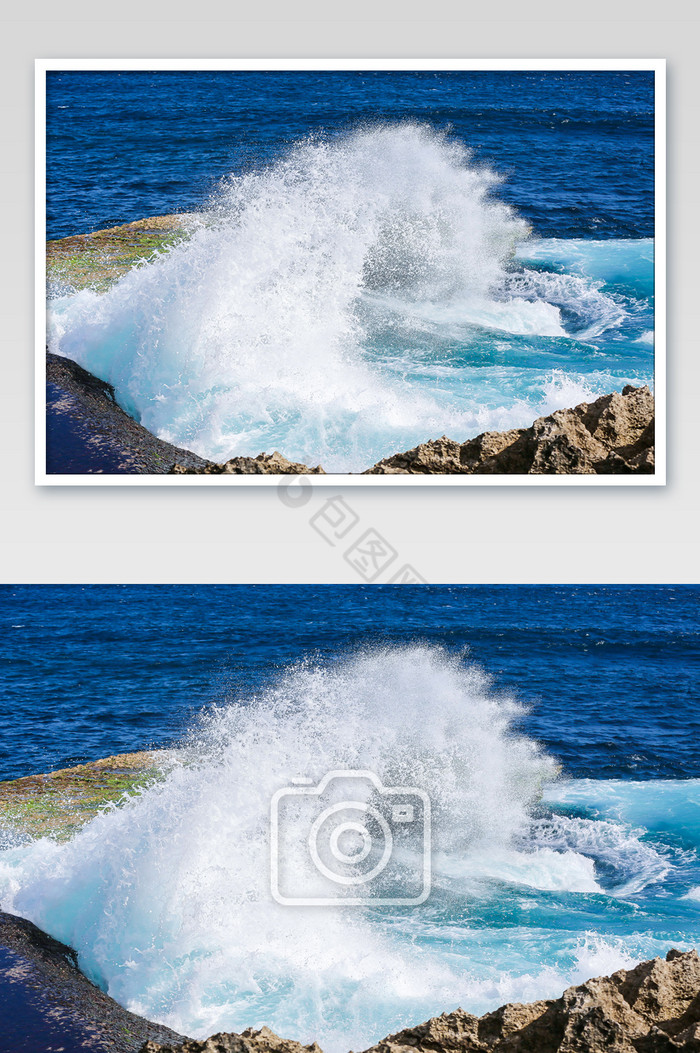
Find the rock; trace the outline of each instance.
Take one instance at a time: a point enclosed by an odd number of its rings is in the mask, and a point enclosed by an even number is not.
[[[383,1039],[364,1053],[675,1053],[700,1053],[700,961],[695,950],[684,953],[671,949],[665,960],[658,958],[566,990],[560,999],[539,1001],[525,1005],[513,1002],[479,1018],[459,1009]],[[320,1053],[317,1045],[305,1046],[283,1040],[264,1027],[261,1031],[248,1030],[240,1034],[218,1034],[203,1042],[188,1040],[180,1048],[185,1053]],[[176,1047],[151,1040],[142,1047],[141,1053],[172,1053]]]
[[[230,1033],[219,1033],[204,1041],[189,1040],[179,1047],[163,1046],[154,1041],[146,1042],[139,1053],[167,1053],[176,1048],[182,1053],[322,1053],[319,1046],[315,1043],[305,1046],[295,1041],[282,1039],[268,1028],[264,1026],[261,1030],[247,1029],[240,1034]]]
[[[683,953],[671,949],[665,960],[658,958],[569,989],[557,1000],[540,1001],[527,1005],[509,1004],[478,1019],[460,1009],[384,1039],[365,1053],[433,1053],[447,1050],[462,1053],[627,1053],[698,1053],[700,1049],[700,961],[695,950]]]
[[[161,776],[177,762],[175,754],[165,750],[116,755],[48,773],[30,775],[0,782],[0,827],[16,834],[20,838],[49,836],[57,840],[65,840],[109,803],[119,807],[132,794]]]
[[[214,463],[157,438],[125,412],[117,403],[112,385],[97,378],[72,360],[47,352],[47,443],[46,472],[52,475],[91,474],[235,474],[239,475],[254,474],[325,474],[320,466],[313,468],[289,460],[278,452],[260,454],[256,457],[235,457],[223,464]]]
[[[152,259],[155,253],[164,251],[189,237],[202,221],[196,214],[182,214],[151,217],[88,233],[46,242],[47,286],[74,290],[88,288],[103,291],[134,267]]]
[[[124,1009],[85,977],[78,967],[75,951],[44,933],[29,921],[0,912],[0,1049],[41,1053],[51,1050],[62,1050],[66,1053],[134,1053],[150,1039],[169,1044],[168,1048],[176,1050],[183,1038],[169,1028],[149,1022]]]
[[[205,467],[208,462],[193,453],[176,447],[157,438],[116,404],[113,386],[98,379],[70,359],[47,353],[47,369],[46,472],[51,475],[80,474],[166,474],[176,461],[189,467]]]
[[[281,475],[294,474],[326,474],[320,465],[312,468],[300,463],[290,461],[276,450],[270,454],[264,452],[254,457],[241,456],[232,458],[226,462],[221,464],[210,463],[202,467],[189,467],[179,464],[175,464],[169,474],[277,474]]]
[[[635,388],[627,385],[622,391],[603,396],[592,403],[583,403],[572,409],[559,410],[549,416],[540,418],[529,428],[485,433],[463,443],[443,437],[420,445],[408,451],[384,459],[362,474],[654,474],[654,397],[648,387]]]

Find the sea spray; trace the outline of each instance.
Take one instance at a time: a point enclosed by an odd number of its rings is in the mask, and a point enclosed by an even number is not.
[[[649,356],[612,356],[585,342],[618,332],[629,314],[627,301],[611,295],[597,276],[552,274],[550,261],[525,267],[515,257],[528,242],[528,226],[496,197],[498,178],[450,134],[409,122],[373,125],[330,138],[314,137],[295,144],[275,164],[226,180],[187,241],[131,272],[103,295],[87,290],[50,303],[49,340],[51,349],[75,360],[113,385],[121,405],[157,435],[215,459],[279,448],[288,456],[336,471],[362,471],[381,457],[443,433],[464,439],[484,429],[530,425],[533,417],[566,404],[546,393],[556,374],[563,374],[579,400],[646,378]]]
[[[524,711],[515,698],[499,693],[479,669],[439,648],[416,645],[364,651],[326,664],[302,663],[259,692],[206,713],[169,773],[121,808],[106,810],[64,845],[45,840],[7,850],[0,858],[2,905],[26,916],[78,949],[82,968],[128,1007],[194,1036],[266,1024],[285,1036],[318,1041],[327,1053],[363,1048],[396,1028],[460,1005],[477,1012],[507,1001],[558,995],[565,986],[664,949],[664,937],[635,931],[636,909],[622,886],[635,873],[639,889],[674,869],[668,850],[641,843],[640,832],[612,819],[554,815],[551,802],[577,791],[557,782],[555,761],[517,729]],[[328,771],[370,769],[387,785],[412,785],[428,794],[433,805],[433,892],[427,903],[410,909],[284,907],[273,900],[270,889],[270,803],[274,793],[301,775],[317,783]],[[611,861],[625,873],[606,878],[605,864]]]

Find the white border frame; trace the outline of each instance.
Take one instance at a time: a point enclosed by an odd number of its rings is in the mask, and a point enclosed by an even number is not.
[[[656,406],[656,459],[654,475],[493,475],[437,475],[433,476],[328,474],[312,476],[314,486],[568,486],[661,486],[666,484],[666,59],[657,59],[377,59],[165,59],[35,59],[35,485],[39,485],[208,486],[277,486],[281,480],[309,478],[274,475],[250,476],[220,475],[51,475],[46,472],[46,212],[46,72],[54,70],[320,70],[540,70],[625,70],[654,71],[655,97],[654,335],[654,379]]]

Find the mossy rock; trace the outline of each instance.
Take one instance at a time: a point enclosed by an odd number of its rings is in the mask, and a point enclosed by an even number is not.
[[[0,783],[0,827],[33,837],[49,836],[64,841],[108,804],[114,804],[118,806],[128,800],[128,796],[163,775],[164,770],[170,765],[172,756],[168,751],[154,751],[123,754],[49,773],[28,776]]]
[[[46,246],[47,284],[77,290],[90,287],[101,293],[132,268],[150,260],[159,253],[188,238],[199,221],[191,214],[152,217],[94,232],[48,241]]]

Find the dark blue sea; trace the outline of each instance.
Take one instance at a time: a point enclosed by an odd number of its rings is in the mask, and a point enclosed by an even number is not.
[[[291,458],[337,472],[362,471],[382,457],[444,433],[464,440],[485,430],[529,426],[537,416],[654,379],[654,96],[653,72],[561,71],[516,72],[52,71],[47,81],[47,233],[53,238],[165,213],[182,212],[185,239],[108,289],[74,291],[68,275],[50,288],[49,345],[114,385],[118,402],[155,434],[216,460],[278,448]]]
[[[39,585],[0,588],[0,625],[4,641],[0,685],[4,716],[0,777],[5,779],[150,746],[165,746],[183,737],[198,711],[235,695],[252,693],[304,656],[335,662],[344,652],[368,645],[425,641],[461,653],[493,677],[496,689],[513,691],[529,710],[522,726],[560,760],[568,774],[580,778],[700,778],[700,716],[697,709],[700,668],[699,587],[689,586],[299,586]]]
[[[152,71],[50,71],[47,76],[48,237],[57,238],[155,215],[200,208],[223,177],[273,162],[295,141],[320,132],[340,137],[357,124],[412,120],[450,131],[469,145],[478,162],[492,167],[506,179],[500,195],[524,216],[542,238],[648,238],[654,236],[654,85],[652,72],[563,71]]]

